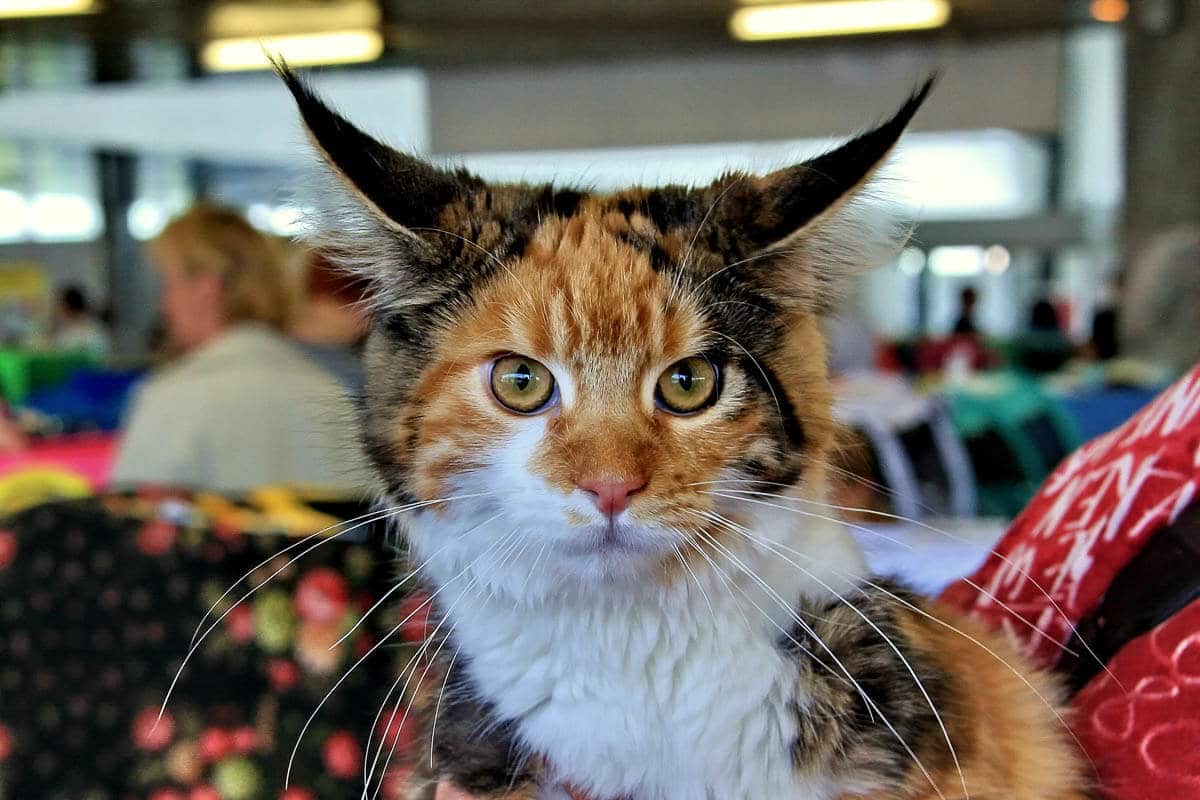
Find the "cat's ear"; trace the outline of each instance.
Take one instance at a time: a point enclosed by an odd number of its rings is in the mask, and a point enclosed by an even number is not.
[[[752,210],[742,209],[737,221],[745,249],[752,251],[756,273],[784,294],[794,296],[808,307],[826,312],[840,296],[840,288],[854,275],[881,264],[899,245],[897,226],[871,205],[853,201],[884,163],[933,86],[936,75],[920,86],[891,118],[834,149],[809,160],[755,179]]]
[[[415,237],[414,230],[431,224],[437,212],[463,194],[464,186],[460,175],[436,167],[384,144],[362,131],[336,112],[316,94],[310,86],[284,63],[275,60],[275,70],[293,96],[310,139],[323,160],[351,193],[389,228]]]

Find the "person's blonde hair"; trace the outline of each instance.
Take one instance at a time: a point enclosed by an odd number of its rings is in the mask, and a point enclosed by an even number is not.
[[[290,321],[293,309],[293,293],[289,284],[282,249],[277,243],[253,227],[237,211],[207,204],[199,204],[170,222],[149,247],[151,256],[160,266],[166,263],[176,264],[187,276],[210,274],[219,276],[222,283],[223,313],[227,323],[255,321],[283,330]]]

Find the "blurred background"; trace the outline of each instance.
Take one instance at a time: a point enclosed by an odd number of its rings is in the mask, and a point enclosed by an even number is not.
[[[396,146],[500,180],[557,181],[604,189],[635,182],[705,182],[728,168],[768,170],[811,155],[888,114],[933,69],[942,80],[875,189],[880,201],[915,223],[911,240],[891,261],[863,277],[846,311],[829,322],[840,416],[848,426],[834,498],[853,512],[874,565],[933,591],[974,566],[1052,468],[1080,443],[1120,425],[1200,356],[1200,0],[850,0],[785,3],[726,0],[471,0],[0,0],[0,513],[14,513],[53,498],[101,495],[122,514],[161,525],[136,528],[133,548],[148,556],[167,552],[178,529],[315,531],[345,511],[318,503],[360,495],[370,487],[353,434],[353,401],[362,384],[360,292],[300,245],[313,166],[287,94],[266,68],[263,47],[310,71],[316,84],[351,119]],[[898,550],[870,533],[883,513],[911,519]],[[195,569],[197,575],[237,573],[225,562]],[[160,483],[187,493],[146,494]]]
[[[943,78],[877,188],[879,197],[915,223],[912,240],[896,258],[863,278],[849,309],[831,324],[835,367],[847,380],[847,413],[862,432],[873,424],[911,434],[911,420],[876,420],[899,390],[919,404],[943,406],[960,447],[957,459],[871,459],[890,489],[908,494],[901,510],[914,516],[939,482],[938,512],[1011,516],[1054,462],[1081,440],[1111,428],[1198,356],[1196,255],[1200,214],[1196,85],[1200,7],[1194,0],[1033,0],[1018,4],[979,0],[862,0],[797,3],[567,0],[551,3],[366,0],[195,2],[120,0],[0,0],[0,394],[32,445],[57,458],[58,434],[117,429],[143,371],[171,350],[171,321],[159,300],[164,272],[147,247],[172,219],[201,201],[235,211],[265,236],[282,242],[303,233],[311,161],[285,94],[264,66],[263,46],[315,71],[316,81],[349,117],[398,146],[499,179],[575,182],[602,189],[632,182],[704,182],[728,167],[769,169],[812,154],[886,114],[932,68]],[[113,438],[90,439],[79,464],[94,487],[108,481]],[[306,256],[297,246],[281,245],[288,289],[304,307]],[[875,435],[872,452],[900,454]],[[29,466],[28,448],[4,469]],[[927,445],[928,430],[899,448]],[[337,341],[353,349],[352,330]]]

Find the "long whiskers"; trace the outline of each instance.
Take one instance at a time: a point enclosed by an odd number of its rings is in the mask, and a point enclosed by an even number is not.
[[[866,614],[813,572],[803,567],[772,547],[770,543],[755,535],[748,529],[717,513],[713,512],[727,529],[742,536],[752,543],[766,548],[801,572],[831,594],[860,618],[882,639],[895,654],[911,677],[932,712],[947,745],[948,751],[958,773],[965,797],[969,799],[970,795],[957,753],[948,730],[931,696],[909,660],[890,637]]]
[[[914,613],[940,626],[944,627],[977,646],[1002,665],[1023,683],[1055,717],[1060,724],[1075,741],[1081,751],[1087,753],[1082,743],[1054,704],[1040,692],[1024,674],[996,651],[975,637],[952,624],[933,615],[883,586],[870,580],[866,576],[856,575],[825,565],[844,579],[854,582],[859,582],[876,590],[885,595],[894,602],[902,605]],[[752,532],[742,526],[746,533],[758,545],[772,552],[794,567],[810,574],[786,556],[781,551],[787,552],[811,562],[818,561],[813,556],[779,542],[770,542],[754,536]]]
[[[156,725],[161,721],[171,697],[190,660],[206,639],[237,606],[247,600],[280,574],[311,552],[326,543],[360,527],[413,510],[458,499],[486,496],[491,492],[422,501],[360,516],[357,523],[334,534],[322,538],[299,553],[273,572],[262,582],[243,594],[221,614],[198,636],[194,634],[189,648],[169,685],[159,709]],[[275,558],[277,553],[238,579],[205,616],[206,620],[224,598],[228,597],[232,590],[255,571]],[[310,539],[315,534],[285,548],[284,553]]]
[[[401,671],[396,683],[408,673],[404,686],[399,693],[386,729],[391,732],[400,705],[407,695],[412,698],[399,725],[400,730],[406,723],[416,695],[410,693],[410,686],[423,656],[437,639],[438,634],[457,605],[478,582],[478,576],[470,577],[467,585],[459,594],[446,613],[442,614],[432,633],[426,635],[424,641]],[[462,570],[431,595],[422,606],[429,604],[448,586],[465,575],[484,559],[489,558],[497,551],[507,546],[510,541],[517,537],[518,529],[514,529],[507,534],[495,540]],[[365,798],[386,742],[385,736],[380,742],[364,781],[363,797]],[[389,765],[398,743],[398,736],[393,742],[387,758],[384,762],[379,784],[372,796],[377,796],[382,786]],[[417,691],[433,663],[431,659],[412,691]],[[435,658],[441,647],[449,639],[449,635],[442,641],[431,658]],[[366,752],[371,748],[369,737]]]
[[[881,537],[909,550],[913,550],[912,545],[881,534],[868,528],[831,517],[824,516],[789,507],[754,499],[754,496],[765,496],[782,500],[815,505],[833,510],[866,512],[867,510],[829,504],[785,495],[747,490],[725,489],[719,492],[704,491],[703,493],[731,500],[737,500],[787,511],[803,516],[814,517],[841,524],[850,529]],[[1078,653],[1045,631],[1010,607],[992,593],[968,577],[962,577],[962,581],[1001,607],[1040,638],[1045,640],[1063,652],[1077,657]],[[920,522],[895,515],[880,513],[888,518],[908,522],[957,541],[969,543],[970,541]],[[1034,582],[1052,604],[1053,599]],[[1055,605],[1066,621],[1070,623],[1064,612]],[[1080,638],[1089,654],[1091,648]],[[1107,667],[1097,658],[1098,663],[1107,671]],[[753,495],[748,497],[740,495]]]
[[[365,652],[331,687],[318,703],[302,727],[289,758],[285,774],[284,789],[288,788],[295,759],[305,734],[320,711],[330,698],[355,670],[417,614],[432,603],[448,584],[444,584],[433,592],[403,619],[393,627]],[[490,552],[490,548],[485,550],[465,567],[455,578],[460,577],[475,567],[478,561]]]
[[[783,598],[760,577],[750,569],[728,549],[703,531],[698,529],[696,533],[711,546],[721,552],[737,567],[760,586],[794,621],[826,651],[834,662],[846,676],[862,698],[868,709],[872,709],[900,744],[927,780],[935,793],[942,800],[946,800],[945,796],[927,768],[877,704],[862,688],[858,682],[836,655],[821,638],[795,611]],[[769,620],[778,628],[777,624],[751,600],[750,602]],[[784,630],[784,634],[805,652],[809,652]]]
[[[471,533],[504,515],[503,511],[488,518],[459,535],[454,540],[443,545],[423,562],[385,592],[329,649],[334,649],[339,646],[347,639],[380,607],[393,595],[414,578],[430,563],[453,544],[457,543]]]

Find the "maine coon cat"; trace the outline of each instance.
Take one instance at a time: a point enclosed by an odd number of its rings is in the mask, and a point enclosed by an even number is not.
[[[392,503],[429,501],[407,521],[410,549],[439,616],[422,710],[428,737],[411,795],[424,796],[442,779],[482,797],[707,800],[972,797],[981,800],[1065,800],[1082,797],[1081,770],[1057,712],[1054,680],[1027,667],[1002,639],[869,575],[853,543],[822,499],[835,428],[819,319],[836,304],[843,284],[894,246],[894,231],[873,224],[857,199],[929,92],[926,83],[885,123],[810,161],[760,176],[732,172],[703,187],[634,188],[609,194],[544,186],[491,185],[463,171],[441,169],[383,145],[335,113],[295,74],[280,68],[316,148],[337,180],[317,245],[372,282],[373,316],[364,422],[366,443]]]

